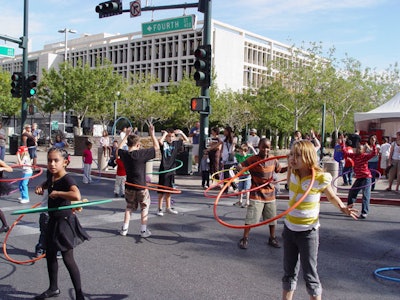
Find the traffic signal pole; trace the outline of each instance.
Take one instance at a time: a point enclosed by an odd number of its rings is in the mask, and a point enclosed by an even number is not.
[[[201,158],[204,150],[206,149],[206,140],[209,135],[209,111],[205,112],[200,112],[200,127],[199,146],[199,150],[198,157]],[[203,45],[207,45],[211,44],[211,0],[205,0],[201,3],[205,6],[202,8],[204,15],[203,41]],[[203,97],[210,98],[210,90],[209,86],[201,87],[201,96]],[[212,73],[211,69],[213,64],[211,62],[210,69],[210,77]]]
[[[24,21],[23,38],[22,45],[23,51],[22,62],[23,66],[22,75],[23,80],[22,91],[21,114],[21,119],[20,140],[21,145],[22,143],[22,135],[24,127],[27,117],[27,89],[28,89],[27,85],[28,63],[28,48],[27,50],[28,32],[29,0],[24,0]]]

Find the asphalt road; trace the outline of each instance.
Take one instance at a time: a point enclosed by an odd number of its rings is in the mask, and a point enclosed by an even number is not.
[[[175,208],[179,211],[179,215],[156,216],[156,201],[151,204],[149,226],[153,234],[150,238],[144,239],[139,236],[140,223],[138,213],[133,214],[128,235],[122,238],[117,232],[122,223],[125,204],[123,198],[114,198],[111,203],[86,207],[79,215],[79,220],[93,238],[76,248],[75,254],[81,273],[83,288],[88,299],[281,299],[282,250],[267,246],[268,229],[265,225],[251,230],[249,248],[245,250],[239,249],[237,245],[243,230],[231,229],[220,225],[215,219],[213,213],[214,199],[204,197],[200,178],[195,176],[176,176],[176,183],[183,194],[173,195]],[[373,273],[377,268],[395,266],[400,267],[400,206],[372,205],[368,219],[355,221],[340,214],[337,209],[327,202],[321,202],[321,220],[319,262],[319,272],[323,286],[323,299],[341,300],[352,299],[378,300],[400,299],[400,283],[376,278]],[[0,257],[0,299],[31,299],[48,288],[46,261],[41,260],[33,264],[20,265],[9,262],[3,253]],[[38,214],[25,215],[12,231],[6,244],[7,252],[13,259],[26,260],[33,256],[38,237]],[[95,184],[81,185],[81,174],[73,174],[80,186],[83,197],[93,200],[107,199],[113,196],[113,179],[96,177]],[[243,224],[245,209],[234,207],[235,199],[222,199],[216,212],[223,220],[238,225]],[[19,192],[0,197],[0,205],[11,225],[17,217],[9,214],[15,210],[29,207],[42,199],[31,192],[31,204],[18,204]],[[65,266],[60,259],[59,277],[60,299],[74,299],[73,287]],[[303,279],[300,277],[295,299],[308,299]],[[278,200],[278,212],[286,210],[287,200]],[[43,175],[28,184],[32,188],[45,179]],[[283,225],[279,219],[277,230],[279,241]],[[387,274],[400,278],[400,272],[392,272]],[[153,202],[157,199],[156,192],[151,192]],[[378,190],[375,195],[384,194]],[[5,239],[2,233],[0,240]]]

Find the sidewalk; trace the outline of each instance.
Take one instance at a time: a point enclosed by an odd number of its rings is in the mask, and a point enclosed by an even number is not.
[[[391,205],[400,206],[400,192],[390,191],[391,192],[385,191],[388,184],[387,179],[381,178],[376,182],[375,190],[371,192],[371,204]],[[193,175],[176,175],[176,184],[183,189],[197,189],[201,190],[201,176]],[[97,166],[97,148],[94,148],[92,151],[95,162],[92,166],[92,175],[105,178],[115,178],[116,172],[114,169],[110,168],[107,170],[100,171]],[[70,172],[81,174],[83,173],[82,156],[73,156],[73,148],[67,150],[71,155],[71,161],[67,169]],[[47,168],[47,149],[44,147],[39,147],[37,154],[38,155],[37,163],[40,167]],[[347,203],[347,196],[349,187],[341,187],[342,182],[340,178],[334,182],[337,187],[337,195],[341,198],[343,202]],[[280,182],[280,191],[277,196],[277,199],[288,200],[288,193],[284,187],[285,182]],[[8,154],[7,150],[5,158],[5,162],[9,164],[16,164],[16,156]],[[157,173],[159,165],[159,161],[153,161],[153,171]],[[157,175],[153,175],[152,183],[157,181]],[[286,173],[284,174],[280,174],[279,179],[286,178]],[[321,201],[327,201],[326,197],[322,197]],[[361,199],[361,193],[359,193],[358,198]],[[361,200],[357,200],[358,203]]]

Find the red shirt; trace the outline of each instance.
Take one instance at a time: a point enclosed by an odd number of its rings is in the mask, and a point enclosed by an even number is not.
[[[90,149],[86,148],[83,152],[83,160],[84,164],[92,164],[93,160],[93,158],[92,153]]]
[[[354,160],[354,170],[355,178],[372,178],[371,172],[368,168],[368,160],[377,155],[377,150],[375,146],[373,146],[372,151],[371,153],[350,153],[342,143],[342,150],[346,159],[348,157]]]
[[[116,159],[117,169],[116,175],[119,176],[126,176],[126,171],[123,163],[121,159],[117,158],[119,159]]]
[[[348,168],[353,167],[354,167],[354,161],[349,157],[345,157],[345,162],[344,167]],[[349,153],[353,153],[353,148],[351,146],[347,146],[346,149],[348,152]]]

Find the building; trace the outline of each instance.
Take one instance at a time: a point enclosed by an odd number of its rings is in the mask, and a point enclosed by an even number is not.
[[[114,35],[103,33],[84,36],[68,40],[67,59],[75,66],[79,60],[94,67],[97,59],[107,59],[111,61],[116,71],[126,77],[131,73],[135,74],[140,73],[151,74],[161,81],[155,88],[159,89],[168,85],[170,81],[180,81],[185,74],[192,74],[194,61],[193,51],[202,43],[202,30],[203,22],[199,20],[195,29],[151,35],[144,35],[140,32]],[[268,61],[276,59],[290,60],[292,56],[291,46],[270,39],[212,19],[212,42],[213,70],[217,76],[215,83],[220,90],[228,89],[239,91],[251,87],[260,87],[266,74]],[[37,73],[40,81],[41,69],[58,68],[59,63],[63,62],[66,49],[64,43],[52,43],[44,46],[43,50],[29,53],[28,58],[28,69],[30,73]],[[0,66],[11,73],[21,71],[22,67],[22,54],[13,58],[0,58]]]

